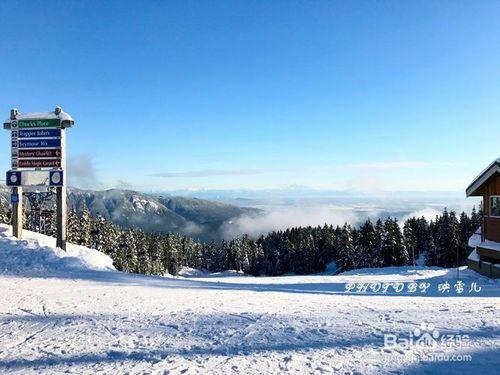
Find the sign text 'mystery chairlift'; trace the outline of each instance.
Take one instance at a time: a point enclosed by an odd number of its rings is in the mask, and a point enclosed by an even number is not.
[[[52,188],[56,189],[56,219],[57,237],[56,246],[65,250],[66,244],[66,129],[74,126],[74,120],[58,106],[53,112],[41,112],[21,114],[17,109],[12,109],[9,118],[4,124],[4,129],[11,130],[11,155],[12,161],[11,170],[7,171],[6,178],[6,185],[12,187],[11,201],[12,205],[12,217],[13,235],[18,238],[22,238],[23,200],[23,187]]]

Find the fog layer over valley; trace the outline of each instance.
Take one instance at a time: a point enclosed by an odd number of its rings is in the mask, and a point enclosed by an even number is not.
[[[459,194],[396,194],[381,197],[351,196],[332,192],[328,193],[285,191],[263,191],[259,193],[254,191],[202,191],[194,192],[178,191],[169,193],[144,193],[130,190],[114,189],[100,191],[70,188],[68,195],[68,209],[75,209],[80,212],[85,204],[93,216],[100,215],[123,227],[137,227],[146,231],[174,232],[205,241],[229,239],[245,234],[255,238],[274,230],[281,230],[292,227],[316,226],[325,224],[340,225],[347,223],[357,225],[368,219],[376,220],[380,218],[394,217],[403,222],[410,217],[424,217],[431,220],[445,208],[459,212],[463,211],[470,212],[474,205],[479,206],[479,201],[472,199],[467,200]],[[10,202],[10,191],[3,185],[0,191],[2,203]]]

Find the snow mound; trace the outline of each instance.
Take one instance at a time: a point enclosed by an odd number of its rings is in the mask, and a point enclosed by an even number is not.
[[[192,277],[205,277],[210,273],[206,270],[201,270],[188,267],[182,267],[180,271],[178,272],[178,276],[185,277],[185,278]]]
[[[9,274],[35,276],[46,276],[58,272],[80,270],[115,270],[112,260],[110,257],[96,250],[81,246],[71,244],[67,244],[67,252],[55,247],[55,239],[51,237],[28,231],[23,230],[23,239],[20,240],[9,235],[11,232],[11,227],[4,224],[0,224],[0,274]]]
[[[201,270],[188,267],[182,267],[177,276],[184,278],[201,278],[205,279],[210,278],[220,278],[243,277],[250,277],[250,276],[241,271],[233,270],[227,270],[225,271],[212,273],[205,269],[201,269]]]

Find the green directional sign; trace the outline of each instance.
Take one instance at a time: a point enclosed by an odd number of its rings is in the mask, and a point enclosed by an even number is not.
[[[54,118],[49,119],[27,119],[13,120],[11,123],[11,129],[22,129],[45,128],[60,128],[60,119]]]

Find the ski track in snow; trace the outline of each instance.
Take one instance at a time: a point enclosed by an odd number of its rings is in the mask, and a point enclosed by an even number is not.
[[[434,283],[454,279],[457,270],[392,268],[367,271],[355,271],[339,276],[314,275],[260,278],[242,277],[173,278],[132,275],[110,270],[109,264],[100,255],[95,262],[85,248],[71,249],[62,257],[78,254],[85,262],[66,259],[66,268],[50,253],[51,240],[39,235],[26,233],[28,239],[21,242],[11,238],[0,229],[0,372],[17,374],[76,373],[108,374],[131,373],[205,374],[360,373],[474,373],[493,374],[499,367],[500,331],[500,283],[486,279],[468,270],[463,270],[461,279],[467,282],[478,281],[484,292],[474,297],[443,297],[432,293],[427,296],[361,295],[345,293],[345,282],[425,280]],[[383,351],[383,333],[397,333],[406,336],[423,322],[432,322],[441,333],[470,335],[471,347],[463,349],[436,348],[439,353],[472,354],[472,362],[423,362],[418,351]],[[41,251],[50,252],[41,257],[35,257]]]

